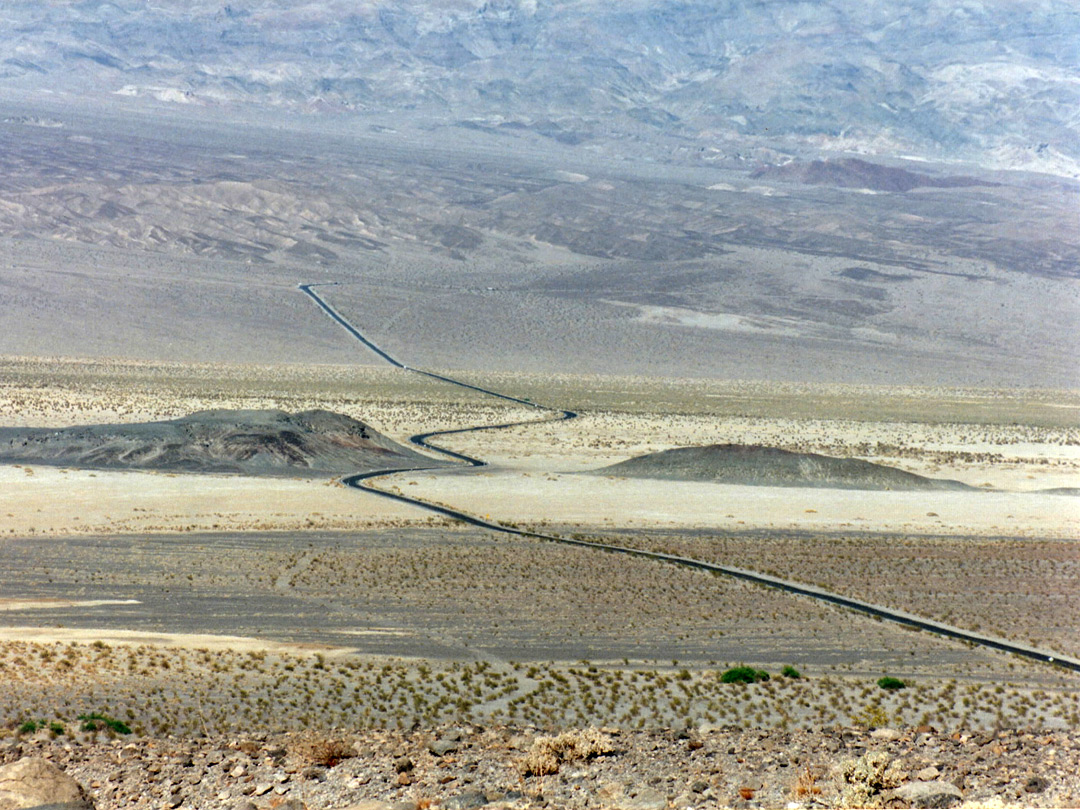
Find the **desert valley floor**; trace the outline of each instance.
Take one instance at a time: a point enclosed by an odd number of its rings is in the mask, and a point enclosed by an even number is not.
[[[342,485],[339,479],[70,468],[14,463],[0,467],[1,570],[0,718],[11,730],[37,720],[63,725],[93,710],[120,719],[141,735],[283,733],[468,727],[692,729],[701,734],[748,728],[787,733],[803,728],[931,728],[944,734],[1012,728],[1067,731],[1080,723],[1080,682],[1076,673],[890,624],[811,600],[699,571],[478,529]],[[494,521],[749,568],[1072,658],[1080,656],[1080,560],[1075,539],[1080,522],[1080,399],[1072,392],[1039,391],[1023,397],[986,390],[793,385],[585,376],[470,374],[472,383],[580,414],[577,419],[439,438],[439,444],[489,461],[487,468],[422,470],[381,480],[376,484]],[[356,366],[229,366],[11,358],[0,360],[0,411],[7,426],[54,427],[167,419],[206,409],[329,409],[361,420],[400,443],[421,431],[542,419],[547,411],[485,397],[396,369]],[[757,443],[794,451],[856,457],[970,485],[969,491],[904,492],[752,486],[588,475],[589,470],[673,446]],[[740,664],[768,672],[772,679],[747,686],[721,682],[720,673]],[[888,692],[876,685],[883,675],[902,679],[908,688]]]

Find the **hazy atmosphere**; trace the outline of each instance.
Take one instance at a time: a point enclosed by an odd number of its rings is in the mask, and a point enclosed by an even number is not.
[[[1080,804],[1080,131],[1080,10],[1068,1],[598,0],[10,1],[0,11],[0,806],[396,810],[434,808],[1064,807]]]

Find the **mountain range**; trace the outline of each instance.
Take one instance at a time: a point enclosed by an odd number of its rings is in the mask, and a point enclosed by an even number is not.
[[[823,0],[811,3],[770,0],[394,0],[286,2],[282,0],[185,1],[93,0],[42,3],[36,0],[10,0],[0,13],[0,92],[158,105],[187,105],[235,112],[237,107],[340,117],[368,113],[419,115],[513,137],[536,136],[565,144],[679,162],[776,162],[828,152],[968,161],[989,168],[1031,170],[1076,177],[1080,169],[1080,8],[1067,0]]]

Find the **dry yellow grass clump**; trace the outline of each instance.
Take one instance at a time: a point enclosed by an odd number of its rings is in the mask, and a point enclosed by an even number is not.
[[[541,736],[535,740],[529,752],[516,763],[523,776],[540,776],[557,773],[562,763],[580,760],[586,760],[613,752],[613,741],[609,736],[594,728],[571,730],[555,736]]]

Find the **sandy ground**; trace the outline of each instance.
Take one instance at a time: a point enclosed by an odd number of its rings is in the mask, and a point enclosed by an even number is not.
[[[181,475],[140,472],[69,470],[40,466],[29,467],[11,465],[0,467],[0,524],[7,535],[89,533],[231,530],[299,530],[319,528],[359,528],[428,521],[428,515],[386,499],[360,493],[328,481],[242,477],[230,475]]]
[[[632,479],[547,472],[537,468],[582,460],[567,456],[531,458],[526,470],[495,467],[479,471],[416,472],[384,480],[380,486],[498,520],[535,524],[546,522],[596,527],[745,529],[750,528],[892,531],[1068,538],[1080,535],[1080,498],[1031,492],[868,492],[828,489],[763,487]],[[353,529],[431,522],[424,511],[325,481],[60,469],[43,466],[8,465],[0,468],[0,528],[7,535],[171,531]],[[1071,476],[1054,476],[1060,485],[1074,483]]]
[[[843,529],[1059,537],[1075,537],[1080,529],[1080,498],[1033,493],[1039,489],[1080,486],[1080,410],[1075,392],[1032,392],[790,385],[709,381],[501,374],[469,377],[475,382],[539,401],[579,409],[579,419],[440,438],[442,445],[491,461],[486,471],[402,476],[384,485],[502,520],[573,523],[585,526]],[[497,403],[395,370],[337,366],[226,366],[0,358],[0,421],[13,425],[64,425],[170,418],[202,408],[240,407],[331,408],[367,421],[401,442],[418,431],[546,417],[549,413]],[[394,502],[314,481],[69,470],[0,466],[0,535],[203,530],[354,528],[427,520],[427,515]],[[598,468],[636,455],[682,446],[727,442],[768,444],[790,450],[857,457],[994,491],[983,494],[852,492],[607,479],[565,474]]]

